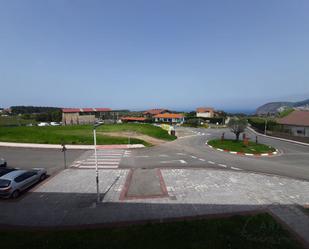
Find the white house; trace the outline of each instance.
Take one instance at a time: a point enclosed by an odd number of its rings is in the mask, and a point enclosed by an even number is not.
[[[199,107],[201,108],[197,108],[196,111],[196,117],[209,118],[213,118],[214,116],[214,110],[213,108],[209,108]]]

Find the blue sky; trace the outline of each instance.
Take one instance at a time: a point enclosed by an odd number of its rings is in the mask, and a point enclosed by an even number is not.
[[[137,109],[163,107],[181,110],[193,109],[198,106],[212,106],[219,109],[253,109],[267,101],[288,100],[301,100],[309,97],[309,1],[305,0],[232,0],[194,1],[170,0],[143,1],[63,0],[12,0],[8,1],[0,0],[0,73],[1,95],[0,106],[23,105],[57,106],[64,107],[103,107]]]

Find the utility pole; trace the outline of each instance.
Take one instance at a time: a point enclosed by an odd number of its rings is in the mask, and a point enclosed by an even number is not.
[[[265,120],[265,124],[264,133],[266,136],[267,130],[267,117]]]

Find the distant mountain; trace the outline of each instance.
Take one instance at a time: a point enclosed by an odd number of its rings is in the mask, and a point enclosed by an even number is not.
[[[309,105],[309,99],[306,100],[297,102],[273,102],[267,103],[257,108],[256,113],[258,115],[276,114],[278,113],[280,108],[283,107],[291,107],[289,108],[296,107],[304,107]]]

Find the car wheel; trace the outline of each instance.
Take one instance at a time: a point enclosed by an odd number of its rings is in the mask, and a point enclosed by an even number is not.
[[[42,181],[46,178],[46,174],[42,174],[40,177],[40,181]]]
[[[11,195],[12,198],[14,199],[18,198],[20,194],[19,190],[15,190]]]

